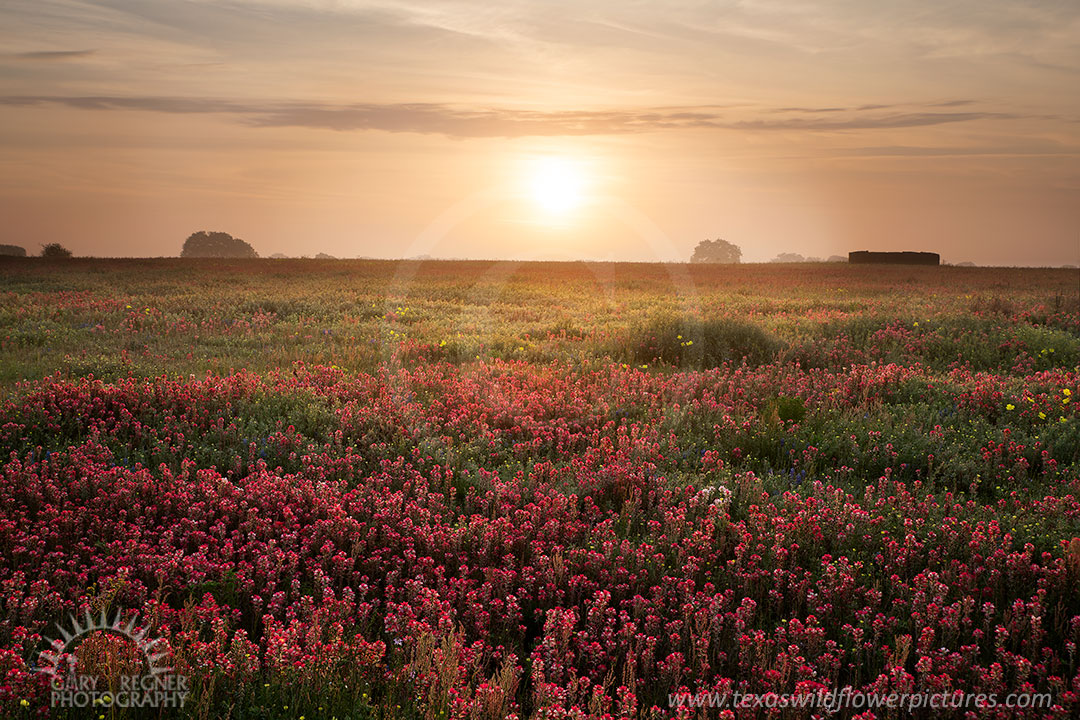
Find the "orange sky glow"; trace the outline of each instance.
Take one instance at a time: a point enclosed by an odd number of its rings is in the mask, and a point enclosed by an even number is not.
[[[8,0],[0,6],[0,241],[36,250],[56,240],[83,256],[173,256],[194,230],[224,230],[248,241],[262,254],[360,256],[683,261],[701,239],[722,237],[742,247],[744,262],[765,261],[784,251],[825,258],[861,248],[939,251],[945,261],[1000,265],[1080,265],[1080,5],[1070,0],[911,0],[907,2],[739,0],[721,2],[457,0]]]

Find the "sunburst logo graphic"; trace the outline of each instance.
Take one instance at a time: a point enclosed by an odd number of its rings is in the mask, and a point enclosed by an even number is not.
[[[138,627],[136,614],[125,621],[118,611],[110,621],[105,611],[96,616],[86,610],[81,619],[71,614],[68,624],[56,623],[60,637],[52,639],[38,657],[38,671],[49,677],[52,694],[52,706],[83,707],[91,705],[131,707],[144,706],[182,706],[188,693],[187,678],[175,674],[169,661],[169,651],[164,639],[150,636],[149,627]],[[125,641],[136,658],[141,656],[142,672],[137,674],[125,674],[114,677],[112,687],[106,690],[99,687],[101,678],[96,674],[79,673],[80,649],[86,641],[97,641],[110,636]]]

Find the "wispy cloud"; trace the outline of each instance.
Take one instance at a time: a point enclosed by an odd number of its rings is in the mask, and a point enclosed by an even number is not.
[[[471,108],[435,103],[379,104],[374,103],[336,104],[274,102],[259,103],[203,98],[165,97],[55,96],[0,96],[0,106],[60,105],[83,110],[121,110],[184,114],[217,114],[231,116],[248,125],[264,127],[301,127],[342,131],[372,130],[436,134],[459,138],[594,135],[603,135],[691,129],[838,131],[917,127],[992,119],[1017,119],[1021,115],[976,110],[942,111],[931,109],[966,104],[970,101],[951,101],[923,106],[867,105],[853,107],[793,108],[755,108],[718,106],[670,107],[606,110],[538,111],[501,108]]]
[[[96,50],[90,49],[83,49],[81,50],[41,51],[36,51],[8,54],[7,57],[18,60],[31,61],[57,61],[77,59],[88,57],[96,53]]]
[[[748,120],[725,125],[730,128],[750,130],[792,130],[815,131],[888,129],[921,127],[971,121],[992,119],[1005,120],[1017,119],[1022,116],[1009,113],[983,112],[892,112],[883,114],[863,115],[857,114],[845,117],[838,117],[834,115],[822,116],[808,114],[802,117],[784,119],[780,121],[768,120]]]
[[[875,157],[946,158],[971,157],[1073,157],[1080,156],[1080,147],[1057,144],[1019,142],[1015,145],[998,147],[981,146],[967,147],[884,146],[838,148],[831,151],[832,155],[862,158]]]

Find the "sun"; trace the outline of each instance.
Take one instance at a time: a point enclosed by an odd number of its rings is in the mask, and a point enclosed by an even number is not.
[[[563,215],[579,206],[583,202],[584,178],[581,166],[571,159],[559,157],[544,157],[537,160],[532,170],[531,183],[532,197],[542,210],[551,215]]]

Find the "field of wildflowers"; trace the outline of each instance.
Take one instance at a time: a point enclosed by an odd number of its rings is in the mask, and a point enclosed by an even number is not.
[[[832,266],[728,266],[270,261],[14,261],[0,263],[0,711],[6,717],[379,718],[510,718],[812,717],[813,710],[672,708],[668,696],[678,692],[805,693],[847,688],[866,692],[1051,693],[1054,706],[1035,710],[981,708],[956,717],[1075,717],[1080,715],[1080,380],[1080,293],[1076,271]],[[131,613],[167,648],[170,668],[191,683],[183,708],[54,708],[39,654],[69,615]],[[121,639],[103,634],[82,644],[72,661],[110,687],[137,659]],[[861,718],[925,716],[897,710],[850,711]]]

